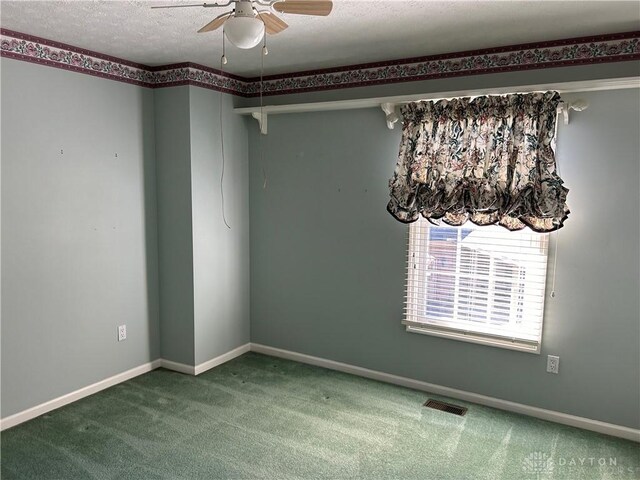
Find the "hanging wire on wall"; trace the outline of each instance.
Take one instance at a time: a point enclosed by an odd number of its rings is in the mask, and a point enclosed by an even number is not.
[[[219,111],[220,133],[220,138],[222,162],[222,166],[220,180],[221,206],[223,221],[227,228],[231,228],[226,218],[225,207],[224,186],[225,164],[224,134],[223,127],[223,95],[222,88],[219,89]],[[260,87],[260,118],[262,123],[263,117],[263,87],[264,65],[264,57],[268,54],[266,28],[265,29],[261,54]],[[263,166],[263,188],[266,189],[268,179],[264,153],[263,136],[259,131],[260,139],[260,162]],[[225,36],[223,26],[222,45],[222,55],[220,59],[220,70],[223,74],[223,65],[227,64]]]

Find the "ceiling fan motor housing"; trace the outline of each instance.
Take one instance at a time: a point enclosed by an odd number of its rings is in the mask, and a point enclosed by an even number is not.
[[[239,17],[251,17],[251,18],[255,17],[255,13],[252,1],[246,0],[240,0],[236,2],[234,12],[234,16]]]

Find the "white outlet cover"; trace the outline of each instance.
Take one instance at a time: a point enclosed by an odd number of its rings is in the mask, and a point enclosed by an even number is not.
[[[547,372],[557,374],[559,373],[559,360],[560,362],[559,356],[548,355],[547,360]]]
[[[120,325],[122,326],[118,326],[118,341],[122,341],[126,339],[126,325]]]

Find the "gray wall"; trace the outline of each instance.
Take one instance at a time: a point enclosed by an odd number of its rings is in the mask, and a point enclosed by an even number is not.
[[[231,230],[222,223],[219,184],[221,171],[219,105],[218,93],[194,87],[180,87],[152,90],[2,58],[2,232],[2,298],[2,418],[160,357],[193,366],[249,342],[249,224],[247,119],[232,114],[232,97],[223,94],[226,163],[225,178],[226,211]],[[117,343],[116,326],[127,324],[127,341]]]
[[[193,222],[192,217],[191,159],[189,86],[159,89],[154,91],[158,201],[159,267],[160,298],[161,358],[193,366],[195,357],[194,338]]]
[[[232,98],[228,95],[194,87],[185,86],[155,90],[155,118],[158,183],[161,346],[161,355],[165,359],[189,365],[197,365],[249,342],[249,224],[247,119],[232,113]],[[220,97],[223,101],[225,161],[224,194],[227,220],[232,228],[228,229],[223,222],[220,185],[222,169],[220,125]]]
[[[638,428],[640,403],[638,194],[638,90],[585,93],[592,106],[559,131],[558,156],[562,174],[571,190],[569,202],[573,212],[561,234],[556,299],[547,302],[542,356],[406,333],[401,326],[406,230],[386,213],[387,181],[395,165],[400,132],[386,130],[382,113],[376,109],[269,117],[269,135],[260,139],[254,122],[229,113],[233,98],[223,95],[226,158],[225,204],[230,231],[221,220],[218,94],[190,86],[152,90],[2,58],[2,256],[1,416],[5,417],[161,356],[189,365],[203,362],[250,340],[533,405]],[[279,103],[441,90],[551,81],[552,71],[423,82],[409,85],[277,98]],[[627,61],[615,68],[587,67],[558,71],[557,81],[637,74]],[[545,354],[561,356],[560,376],[544,373]],[[116,342],[116,325],[127,323],[128,341]],[[250,255],[251,324],[249,320],[249,251]],[[268,188],[263,190],[263,168],[268,176]]]
[[[1,62],[2,168],[2,350],[2,418],[159,357],[156,208],[153,115],[153,92],[139,87],[3,58]],[[127,324],[128,339],[117,343],[117,325]]]
[[[588,111],[572,114],[570,126],[559,126],[558,157],[561,173],[571,191],[568,200],[572,213],[559,235],[556,298],[547,300],[542,355],[514,351],[409,333],[401,325],[408,227],[397,222],[386,211],[388,180],[394,169],[401,132],[387,130],[382,112],[376,109],[269,116],[269,135],[260,139],[254,124],[250,132],[251,290],[251,337],[255,342],[540,407],[635,428],[640,427],[640,394],[639,215],[639,90],[623,90],[564,96],[569,99],[579,96],[591,102]],[[546,354],[560,355],[560,375],[545,373]],[[268,172],[268,188],[263,190],[263,166]]]
[[[249,342],[249,221],[248,166],[248,146],[247,119],[232,113],[232,96],[190,86],[191,169],[193,217],[193,261],[195,324],[195,364],[202,363]],[[225,156],[224,185],[224,209],[230,229],[224,224],[222,213],[222,200],[220,187],[222,167],[220,124],[220,101],[221,97]]]

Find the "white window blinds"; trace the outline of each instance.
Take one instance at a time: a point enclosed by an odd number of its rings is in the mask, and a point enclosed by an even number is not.
[[[524,350],[539,351],[543,319],[548,243],[548,234],[535,233],[530,230],[510,231],[498,226],[479,227],[469,223],[460,227],[435,226],[423,219],[411,224],[408,254],[408,273],[404,324],[410,329],[441,336],[458,337],[464,336],[467,340],[501,345]]]

